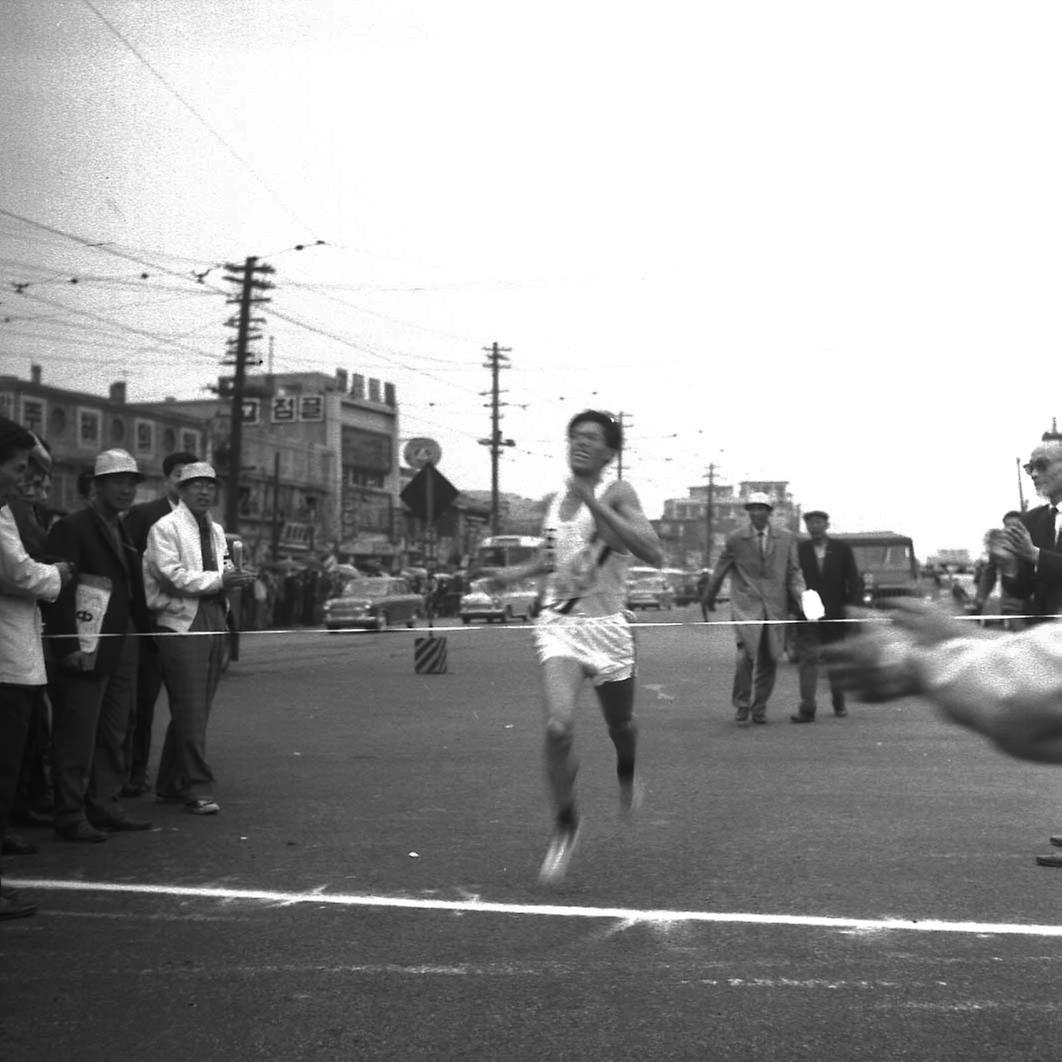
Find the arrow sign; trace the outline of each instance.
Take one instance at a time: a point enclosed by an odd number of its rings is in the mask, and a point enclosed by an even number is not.
[[[400,495],[401,499],[416,516],[431,523],[450,507],[459,494],[459,490],[436,469],[433,464],[428,463],[413,478],[402,491]]]

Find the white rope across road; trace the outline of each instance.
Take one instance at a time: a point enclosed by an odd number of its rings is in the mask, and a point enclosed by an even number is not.
[[[486,630],[532,630],[536,625],[532,623],[495,623],[426,625],[409,628],[402,626],[389,627],[382,631],[376,628],[342,628],[330,630],[322,626],[303,626],[261,629],[242,629],[237,632],[241,638],[262,636],[339,634],[356,635],[415,633],[453,633]],[[632,621],[630,625],[638,628],[729,627],[750,625],[793,626],[810,622],[799,618],[792,617],[780,620],[760,619],[737,620],[725,619],[688,621],[684,620]],[[99,633],[99,639],[131,637],[140,638],[215,636],[226,632],[207,631],[197,632],[179,632],[163,630],[154,632]],[[1031,620],[1042,621],[1046,618],[1062,618],[1037,615],[973,615],[955,614],[951,618],[961,621],[977,622],[983,620]],[[814,621],[817,626],[895,622],[886,613],[872,616]],[[75,633],[61,634],[45,634],[43,640],[78,637]]]

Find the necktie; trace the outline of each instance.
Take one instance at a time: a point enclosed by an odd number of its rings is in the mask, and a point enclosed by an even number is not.
[[[1062,551],[1062,531],[1059,527],[1058,513],[1059,509],[1057,505],[1051,506],[1054,535],[1054,548],[1059,551]]]
[[[765,554],[765,534],[762,530],[758,532],[759,544],[759,550],[762,558]]]

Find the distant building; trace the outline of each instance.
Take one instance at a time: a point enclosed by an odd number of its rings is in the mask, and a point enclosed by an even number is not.
[[[691,486],[686,497],[665,500],[663,517],[651,522],[662,542],[667,559],[666,565],[693,570],[703,566],[706,553],[709,484]],[[747,520],[744,506],[749,494],[762,491],[771,498],[774,504],[771,520],[773,525],[799,532],[800,512],[788,490],[788,481],[746,481],[739,482],[737,489],[730,485],[715,483],[711,489],[712,513],[712,538],[709,565],[718,557],[728,535]]]
[[[75,484],[79,473],[92,466],[99,451],[117,447],[132,453],[146,478],[138,488],[137,501],[149,500],[163,493],[162,460],[168,453],[183,449],[207,459],[211,458],[209,437],[202,420],[175,407],[126,402],[126,381],[113,382],[106,397],[44,383],[41,366],[33,364],[29,381],[8,375],[0,375],[0,414],[21,423],[43,437],[52,448],[53,480],[49,506],[59,512],[70,512],[82,507]]]
[[[394,385],[338,369],[334,376],[317,372],[248,375],[245,382],[238,500],[239,529],[252,558],[258,561],[283,556],[330,555],[341,561],[390,569],[403,563],[405,546],[401,517],[399,461],[399,417]],[[159,402],[150,407],[199,417],[212,441],[214,462],[227,490],[231,475],[229,447],[232,377],[221,377],[215,399]]]

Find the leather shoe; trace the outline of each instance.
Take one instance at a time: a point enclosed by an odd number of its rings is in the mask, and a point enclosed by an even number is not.
[[[7,855],[29,855],[38,853],[39,849],[37,845],[16,834],[10,833],[4,833],[2,839],[2,854]]]
[[[123,786],[120,791],[120,796],[127,798],[134,798],[142,796],[150,790],[150,785],[144,782],[130,782]]]
[[[71,825],[60,827],[56,827],[55,832],[57,837],[63,840],[74,842],[93,843],[100,843],[107,840],[106,834],[96,829],[84,820]]]
[[[1057,852],[1035,857],[1037,864],[1041,866],[1062,868],[1062,852]]]
[[[1055,835],[1050,837],[1050,843],[1054,846],[1058,847],[1062,847],[1062,835]]]
[[[798,724],[803,723],[813,723],[815,720],[815,716],[807,713],[798,711],[797,713],[791,715],[790,718],[791,722]]]
[[[90,820],[92,826],[99,830],[115,832],[130,832],[148,830],[154,826],[150,821],[130,819],[122,817]]]
[[[0,895],[0,921],[33,915],[37,910],[37,905],[24,901],[16,891],[5,888]]]
[[[766,717],[761,715],[755,715],[751,718],[753,723],[759,725],[766,725],[768,721]]]
[[[848,715],[847,709],[844,707],[834,708],[834,713],[836,717],[842,718]]]

